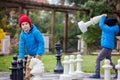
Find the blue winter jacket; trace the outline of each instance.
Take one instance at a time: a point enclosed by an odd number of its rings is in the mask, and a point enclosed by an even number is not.
[[[20,34],[19,45],[19,53],[18,58],[24,58],[24,52],[25,50],[27,54],[33,56],[39,54],[37,55],[42,55],[43,54],[45,49],[44,46],[44,40],[42,34],[36,27],[33,23],[31,26],[31,27],[30,31],[27,33],[26,33],[22,30]]]
[[[102,31],[101,42],[101,46],[105,48],[113,49],[114,47],[114,40],[115,36],[119,31],[119,26],[117,24],[113,26],[111,26],[109,27],[108,25],[104,24],[104,22],[106,18],[105,16],[102,16],[100,20],[99,26]]]

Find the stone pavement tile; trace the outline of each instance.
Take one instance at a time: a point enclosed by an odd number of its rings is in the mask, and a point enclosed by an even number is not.
[[[44,80],[59,80],[59,76],[62,74],[49,73],[44,73],[42,77],[43,79]]]
[[[10,72],[0,72],[0,77],[9,76],[10,74]]]
[[[10,72],[0,72],[0,80],[10,80]]]
[[[104,76],[105,75],[101,74],[101,78],[99,79],[90,78],[88,77],[94,74],[95,73],[85,73],[84,78],[83,76],[82,80],[104,80]],[[115,76],[113,75],[111,75],[111,80],[117,80],[113,78]]]
[[[59,78],[61,74],[48,73],[46,73],[42,76],[43,80],[59,80]],[[104,80],[104,74],[103,76],[102,74],[100,79],[96,79],[90,78],[88,77],[94,73],[84,73],[84,77],[77,79],[73,79],[76,80]],[[113,75],[111,75],[111,80],[115,80],[117,79],[113,79]]]
[[[1,78],[0,76],[0,80],[10,80],[10,78],[8,77],[3,77]]]
[[[89,78],[85,78],[85,77],[81,80],[104,80],[104,78],[103,77],[99,79]],[[111,76],[111,80],[115,80],[117,79],[113,79]],[[78,80],[79,80],[79,79],[78,78]]]
[[[59,80],[59,78],[61,74],[49,73],[44,73],[42,76],[42,80]],[[84,76],[82,78],[76,79],[74,80],[104,80],[104,74],[103,76],[102,74],[100,79],[96,79],[90,78],[88,77],[94,73],[84,73]],[[10,80],[10,74],[12,73],[8,72],[0,72],[0,80]],[[111,75],[111,80],[115,80],[117,79],[113,79],[113,76],[115,75]],[[32,80],[32,78],[30,79]]]

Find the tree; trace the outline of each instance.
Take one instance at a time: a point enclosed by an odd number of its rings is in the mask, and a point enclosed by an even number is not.
[[[0,19],[0,28],[2,28],[4,32],[9,33],[10,33],[12,38],[13,38],[16,32],[16,28],[18,27],[17,24],[17,19],[18,19],[17,15],[11,16],[10,13],[11,9],[4,8],[0,8],[0,16],[1,14]]]
[[[41,12],[35,11],[37,12],[32,12],[30,15],[30,17],[32,21],[32,23],[34,23],[42,33],[46,33],[49,32],[50,26],[50,13],[45,11],[39,11]]]

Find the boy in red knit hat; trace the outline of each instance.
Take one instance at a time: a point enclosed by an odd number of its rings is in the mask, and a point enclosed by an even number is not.
[[[18,62],[22,60],[23,58],[24,60],[24,53],[26,52],[24,52],[25,50],[28,55],[26,67],[26,71],[25,80],[30,80],[30,70],[29,66],[30,62],[30,59],[33,57],[40,59],[41,59],[41,57],[44,52],[45,48],[44,47],[44,40],[42,34],[37,28],[33,23],[32,25],[30,18],[27,16],[23,14],[21,14],[19,18],[19,19],[18,23],[21,29],[22,29],[20,34],[19,43],[19,49]]]

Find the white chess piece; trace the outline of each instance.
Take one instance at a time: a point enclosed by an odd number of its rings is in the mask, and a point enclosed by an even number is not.
[[[32,58],[30,62],[30,65],[29,66],[31,70],[30,74],[32,74],[33,75],[32,80],[42,80],[42,78],[41,77],[44,71],[44,66],[41,60],[40,60],[36,58]]]
[[[118,61],[118,64],[115,66],[118,71],[118,73],[117,80],[120,80],[120,58]]]
[[[70,64],[69,73],[72,77],[72,79],[76,79],[77,77],[77,75],[75,73],[75,59],[74,61],[75,56],[74,55],[70,55],[70,61],[69,59]]]
[[[110,69],[112,69],[112,65],[111,67],[110,62],[107,58],[104,62],[104,65],[102,66],[104,69],[104,80],[111,80],[110,73]]]
[[[66,56],[65,55],[63,63],[64,65],[64,71],[62,75],[60,75],[60,80],[72,80],[72,78],[69,74],[69,58],[70,57]]]
[[[79,28],[82,32],[83,33],[87,31],[87,29],[90,25],[94,25],[98,23],[99,22],[102,15],[98,15],[100,16],[96,16],[90,19],[91,20],[86,22],[82,21],[78,22],[78,26]]]
[[[78,54],[77,57],[77,59],[75,60],[77,64],[76,69],[76,74],[78,78],[83,77],[84,72],[81,70],[82,66],[82,63],[83,59],[82,59],[80,54]]]

